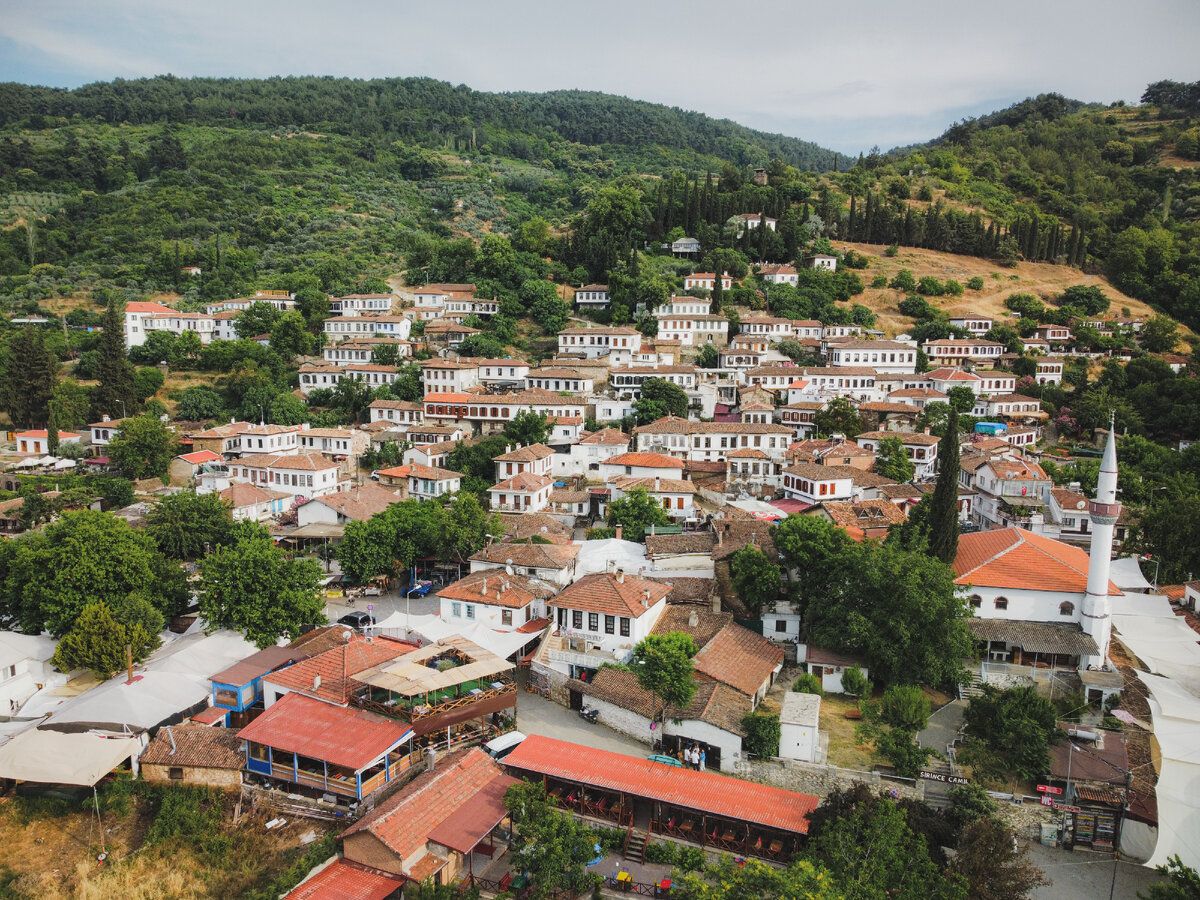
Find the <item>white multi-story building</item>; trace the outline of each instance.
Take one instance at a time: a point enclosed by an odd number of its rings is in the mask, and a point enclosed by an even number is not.
[[[489,489],[491,510],[528,513],[539,512],[546,507],[553,489],[553,482],[549,477],[528,473],[523,473],[501,481]]]
[[[854,471],[848,467],[819,465],[814,463],[797,463],[782,469],[782,487],[785,498],[792,499],[811,504],[834,500],[848,500],[854,497]]]
[[[369,419],[371,423],[383,421],[405,428],[421,424],[423,420],[423,405],[417,402],[407,401],[381,400],[373,400],[368,408],[369,412]]]
[[[928,433],[892,432],[865,432],[858,435],[856,441],[860,447],[877,453],[880,441],[894,438],[900,441],[905,450],[907,457],[915,464],[915,478],[928,478],[936,475],[939,438]]]
[[[530,368],[529,363],[519,359],[505,359],[465,358],[459,361],[476,366],[479,384],[506,387],[525,387]]]
[[[478,366],[473,362],[457,360],[434,359],[421,362],[421,379],[423,390],[427,393],[434,392],[465,393],[480,383]]]
[[[994,365],[1005,351],[1004,345],[994,342],[972,339],[942,339],[924,343],[923,349],[932,365],[960,365],[967,363]]]
[[[830,345],[828,351],[829,362],[834,368],[849,367],[853,368],[869,366],[879,373],[912,373],[916,372],[917,350],[915,346],[893,341],[850,341],[843,343]]]
[[[384,336],[407,341],[411,333],[412,321],[402,315],[363,313],[362,314],[334,316],[324,320],[324,331],[327,341],[334,342],[355,338]]]
[[[711,290],[715,289],[716,277],[715,273],[695,273],[684,278],[684,289],[687,290],[697,288]],[[729,290],[732,286],[732,278],[726,273],[722,273],[721,280],[723,290]]]
[[[779,284],[787,283],[795,287],[798,283],[798,272],[793,266],[785,264],[768,264],[760,267],[758,273],[763,280],[770,283]]]
[[[949,324],[955,328],[961,328],[969,332],[974,337],[982,338],[994,325],[993,317],[975,313],[962,313],[950,317]]]
[[[800,377],[808,381],[815,392],[826,395],[843,396],[865,401],[876,399],[876,371],[869,367],[847,367],[805,367],[800,370]]]
[[[280,454],[276,453],[256,453],[239,458],[229,464],[231,480],[245,482],[289,494],[295,497],[313,498],[344,489],[350,483],[344,478],[340,464],[317,453]]]
[[[591,394],[594,390],[595,384],[592,378],[582,374],[577,370],[566,368],[541,368],[529,370],[525,382],[528,388],[554,392],[565,392],[577,395],[584,395]]]
[[[605,662],[625,662],[630,658],[634,646],[650,634],[666,607],[666,598],[671,589],[661,582],[638,578],[618,570],[617,574],[601,573],[586,575],[563,590],[549,602],[551,619],[562,638],[563,649],[549,649],[547,663],[555,671],[574,678],[584,671],[594,672]]]
[[[626,327],[577,327],[565,329],[559,332],[558,343],[559,354],[577,355],[590,360],[609,355],[611,365],[624,365],[630,362],[633,354],[641,350],[642,336],[638,329]]]
[[[782,459],[793,437],[794,431],[785,425],[714,422],[703,422],[667,417],[635,430],[635,447],[638,452],[660,453],[687,460],[712,461],[723,461],[729,451],[741,448],[753,448],[762,450],[771,458]]]
[[[653,312],[658,322],[658,337],[667,340],[679,340],[683,346],[701,346],[709,343],[723,345],[728,341],[729,322],[726,317],[709,313],[710,302],[697,298],[676,296]]]
[[[603,308],[609,306],[609,290],[608,285],[598,284],[591,284],[580,287],[575,293],[575,301],[581,308]]]
[[[613,368],[610,373],[610,385],[618,397],[636,400],[640,397],[643,383],[649,379],[659,379],[675,384],[686,391],[695,390],[697,383],[697,371],[695,366],[660,366],[658,367],[641,367]]]
[[[474,296],[475,284],[452,284],[439,283],[426,285],[412,290],[414,300],[414,311],[417,318],[425,320],[441,319],[445,313],[447,301],[453,296],[458,295]]]
[[[384,314],[392,312],[393,302],[393,294],[352,294],[337,298],[330,298],[330,313],[335,316],[350,316],[366,314]]]

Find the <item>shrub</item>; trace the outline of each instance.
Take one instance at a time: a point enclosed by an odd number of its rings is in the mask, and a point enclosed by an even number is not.
[[[679,845],[669,841],[651,843],[647,845],[645,856],[646,862],[674,865],[678,858]]]
[[[888,688],[883,695],[881,713],[883,721],[896,728],[915,732],[923,730],[927,724],[931,709],[930,701],[916,685],[895,685]]]
[[[907,269],[901,269],[893,278],[889,284],[891,288],[910,293],[916,290],[917,284],[911,271]]]
[[[791,689],[795,692],[815,694],[822,697],[824,693],[820,680],[813,673],[804,673],[796,679]]]
[[[919,320],[932,317],[935,311],[925,299],[916,295],[912,295],[907,297],[899,303],[898,307],[901,314],[914,318]]]
[[[974,276],[966,281],[966,287],[971,290],[976,291],[982,290],[984,283],[984,279],[980,276]]]
[[[752,712],[743,717],[741,724],[744,731],[743,746],[747,753],[762,758],[778,757],[781,731],[779,715],[766,715]]]
[[[964,293],[964,289],[961,283],[954,279],[947,279],[943,285],[945,293],[954,296],[960,296]]]
[[[884,275],[880,274],[875,276],[872,280],[871,287],[876,289],[885,288],[888,286],[888,278]]]
[[[1123,731],[1123,723],[1114,716],[1106,715],[1101,719],[1100,727],[1107,730],[1118,731]]]
[[[678,866],[684,873],[699,871],[706,865],[706,858],[703,850],[699,847],[687,846],[683,846],[679,853]]]
[[[914,732],[899,728],[894,728],[879,735],[876,739],[876,749],[895,769],[898,775],[907,778],[915,778],[920,770],[934,753],[933,749],[922,747],[914,740]]]
[[[898,253],[899,248],[897,244],[894,243],[886,248],[885,252],[885,256],[890,258],[894,258]]]
[[[851,696],[858,697],[869,695],[871,688],[871,684],[864,675],[860,667],[853,665],[843,671],[841,680],[843,692]]]
[[[937,279],[931,276],[923,276],[918,283],[916,289],[918,293],[928,296],[940,296],[945,293],[945,288]]]
[[[615,538],[616,534],[615,528],[611,527],[595,527],[587,530],[586,535],[586,540],[599,540]]]

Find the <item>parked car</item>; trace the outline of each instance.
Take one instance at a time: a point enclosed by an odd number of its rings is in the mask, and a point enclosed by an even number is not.
[[[514,750],[527,737],[519,731],[513,731],[491,740],[484,745],[484,749],[493,759],[501,760]]]
[[[375,617],[369,613],[364,611],[354,611],[344,615],[338,619],[338,624],[349,626],[362,631],[369,627],[373,627],[376,623]]]
[[[428,594],[432,587],[432,581],[426,580],[418,580],[413,586],[406,590],[405,594],[410,597],[415,596],[424,596]]]

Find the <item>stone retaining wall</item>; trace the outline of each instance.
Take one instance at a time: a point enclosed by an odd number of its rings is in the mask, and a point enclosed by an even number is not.
[[[884,777],[878,773],[869,773],[843,769],[835,766],[780,759],[765,760],[739,760],[732,773],[739,777],[789,790],[823,797],[838,788],[849,788],[858,783],[866,784],[873,792],[895,790],[900,796],[920,800],[925,798],[924,782],[919,780],[915,784]]]

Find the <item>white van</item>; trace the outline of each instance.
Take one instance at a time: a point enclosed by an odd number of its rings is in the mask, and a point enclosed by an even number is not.
[[[522,733],[515,730],[493,739],[485,744],[483,748],[488,755],[497,761],[501,760],[514,750],[527,737]]]

